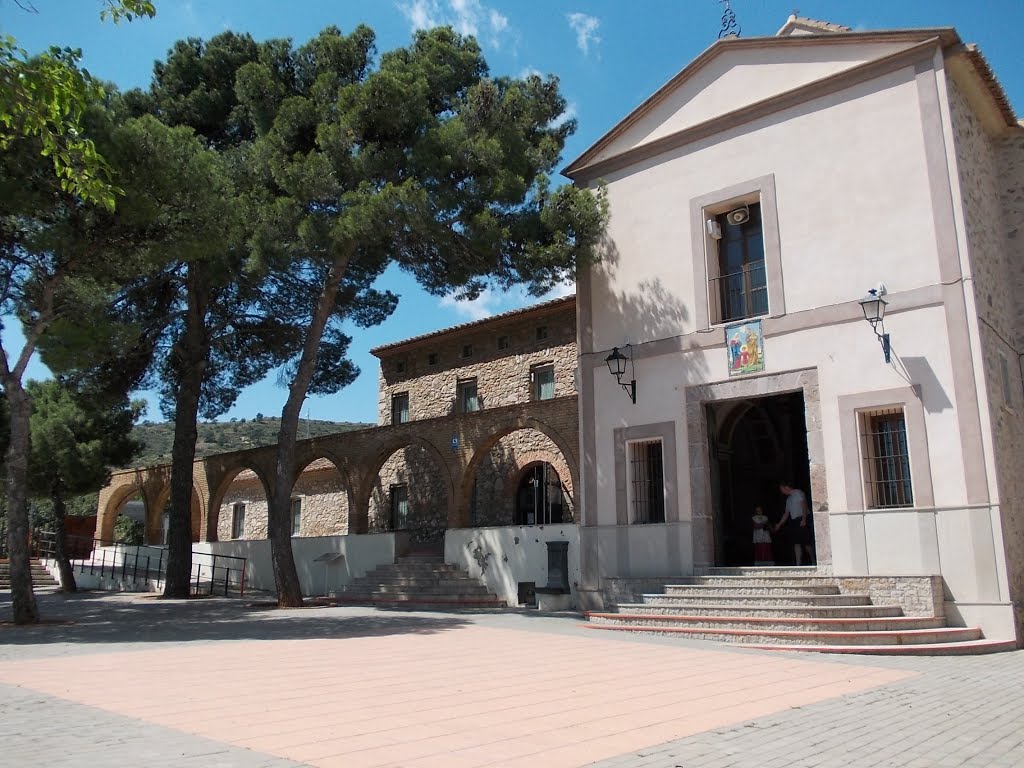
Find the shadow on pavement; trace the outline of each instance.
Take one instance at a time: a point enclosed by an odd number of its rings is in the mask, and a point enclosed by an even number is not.
[[[468,622],[448,615],[430,616],[365,611],[355,615],[342,615],[313,606],[305,609],[271,610],[267,603],[240,599],[211,598],[187,600],[161,600],[153,596],[82,592],[71,594],[36,594],[43,624],[30,626],[0,625],[0,645],[38,645],[68,643],[134,643],[243,640],[332,639],[403,634],[431,634],[466,626]],[[11,614],[11,601],[8,593],[0,596],[0,618],[8,622]]]

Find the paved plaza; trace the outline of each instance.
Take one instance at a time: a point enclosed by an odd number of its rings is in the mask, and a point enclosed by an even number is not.
[[[767,653],[672,638],[622,636],[588,630],[576,617],[529,613],[424,613],[341,608],[278,611],[251,600],[162,601],[150,596],[87,593],[75,596],[40,595],[41,609],[49,623],[31,629],[0,625],[0,766],[188,766],[196,768],[391,767],[550,766],[650,767],[899,766],[910,768],[1024,765],[1024,654],[1019,652],[983,657],[902,659]],[[9,593],[0,594],[0,617],[10,617]]]

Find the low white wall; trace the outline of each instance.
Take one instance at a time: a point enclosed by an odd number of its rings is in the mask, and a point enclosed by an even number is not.
[[[580,548],[579,527],[574,524],[450,529],[445,534],[445,562],[463,567],[473,576],[481,579],[496,596],[513,606],[518,605],[518,583],[533,582],[539,589],[548,585],[547,541],[568,541],[568,576],[573,606],[577,605],[576,596],[580,581]]]
[[[320,537],[292,537],[292,549],[303,595],[308,596],[323,595],[364,575],[379,565],[393,563],[397,552],[401,553],[405,547],[404,534],[383,533]],[[193,543],[193,551],[246,558],[246,585],[251,588],[274,592],[276,588],[272,567],[270,543],[268,539]],[[339,554],[343,556],[331,562],[315,562],[317,558],[326,554]]]

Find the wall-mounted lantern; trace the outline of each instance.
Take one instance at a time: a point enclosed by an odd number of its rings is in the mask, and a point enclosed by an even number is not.
[[[627,344],[624,349],[629,353],[625,355],[615,346],[612,351],[605,360],[608,366],[610,373],[615,377],[617,382],[629,395],[634,405],[636,402],[636,390],[635,369],[633,363],[633,358],[631,345]],[[624,383],[622,379],[624,375],[627,361],[629,362],[632,379],[628,384]]]
[[[883,297],[887,292],[885,285],[881,284],[876,288],[870,289],[865,297],[859,300],[866,319],[870,324],[882,347],[886,364],[891,362],[891,356],[890,335],[885,332],[883,320],[887,304]]]

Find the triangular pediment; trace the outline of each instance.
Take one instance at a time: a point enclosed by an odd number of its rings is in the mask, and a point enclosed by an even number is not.
[[[714,44],[564,170],[565,175],[576,177],[588,167],[773,97],[888,57],[938,37],[944,46],[959,40],[951,29],[919,29],[905,31],[856,33],[850,32],[787,35],[780,37],[722,39]]]

